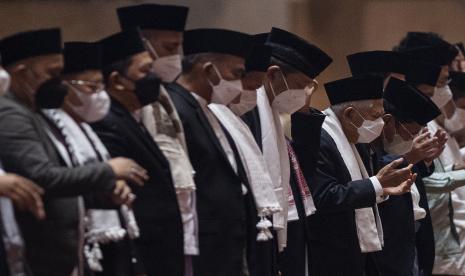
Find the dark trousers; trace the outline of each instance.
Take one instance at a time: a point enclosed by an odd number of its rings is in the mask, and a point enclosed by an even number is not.
[[[288,222],[287,246],[284,251],[279,254],[279,268],[283,276],[304,276],[306,268],[306,263],[310,264],[310,256],[305,233],[305,226],[303,221],[297,220],[298,221]]]

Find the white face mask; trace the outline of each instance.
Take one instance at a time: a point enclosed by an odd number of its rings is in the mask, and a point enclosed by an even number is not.
[[[240,102],[236,104],[230,104],[229,107],[233,113],[237,115],[237,116],[241,116],[251,110],[256,106],[257,102],[257,91],[255,90],[243,90],[241,93]]]
[[[163,82],[172,82],[180,75],[181,71],[181,66],[182,56],[178,54],[168,56],[160,57],[157,53],[155,49],[150,42],[145,38],[141,38],[146,46],[147,50],[152,53],[155,58],[152,65],[152,72],[158,76]]]
[[[70,106],[76,114],[82,118],[85,122],[89,123],[96,122],[103,119],[107,115],[110,108],[111,102],[109,96],[105,90],[90,94],[86,94],[71,86],[70,86],[80,100],[83,105],[75,106],[71,103]]]
[[[180,75],[181,71],[181,63],[182,57],[178,54],[173,55],[162,57],[157,57],[153,62],[153,72],[164,82],[172,82]]]
[[[384,122],[382,118],[383,117],[377,118],[377,119],[373,121],[371,120],[367,120],[357,111],[360,116],[363,120],[363,122],[361,126],[357,128],[353,123],[349,122],[355,127],[356,127],[359,136],[357,142],[358,143],[370,143],[380,136],[384,127]]]
[[[458,131],[464,128],[465,126],[465,109],[459,108],[457,107],[451,118],[446,118],[444,122],[444,126],[446,130],[450,133],[453,133]]]
[[[2,96],[7,93],[10,87],[11,79],[11,78],[7,71],[3,69],[0,69],[0,96]]]
[[[270,81],[270,87],[274,96],[274,99],[272,103],[272,107],[280,113],[293,114],[304,106],[306,101],[307,95],[306,89],[289,89],[286,79],[283,73],[280,71],[286,87],[286,89],[277,95],[274,90],[273,86]]]
[[[242,83],[240,79],[231,81],[224,80],[216,66],[212,64],[213,67],[220,81],[216,86],[211,81],[207,79],[211,86],[213,91],[211,99],[211,103],[226,105],[230,104],[235,98],[241,94],[242,88]]]
[[[443,86],[445,87],[435,87],[435,89],[433,97],[431,99],[437,106],[437,107],[441,109],[442,108],[451,100],[452,100],[453,96],[451,91],[448,85]]]
[[[397,129],[392,142],[387,141],[387,140],[384,135],[383,137],[383,145],[384,149],[387,153],[401,156],[411,151],[411,150],[413,146],[413,137],[410,133],[403,125],[399,123],[402,128],[410,134],[412,138],[411,139],[406,141],[398,134]]]

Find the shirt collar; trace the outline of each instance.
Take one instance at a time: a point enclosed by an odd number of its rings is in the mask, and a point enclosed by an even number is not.
[[[198,101],[200,105],[204,107],[208,106],[208,102],[205,99],[194,92],[190,92],[193,97]]]

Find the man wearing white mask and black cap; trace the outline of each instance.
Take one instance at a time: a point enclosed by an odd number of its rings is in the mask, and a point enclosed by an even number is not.
[[[416,182],[420,187],[412,186],[412,193],[392,197],[378,206],[381,220],[387,220],[382,226],[387,240],[383,250],[375,254],[375,263],[382,274],[408,275],[413,272],[415,256],[415,230],[412,210],[419,207],[419,201],[421,201],[423,215],[422,220],[425,216],[425,210],[428,212],[426,222],[430,220],[426,200],[426,192],[421,178],[417,178]],[[412,95],[412,91],[416,89],[395,77],[407,78],[416,83],[426,82],[435,84],[440,72],[440,68],[436,66],[428,66],[424,64],[415,64],[401,53],[390,51],[370,51],[352,54],[347,57],[350,68],[353,75],[377,74],[385,78],[385,88],[384,96],[399,95],[396,99],[409,96],[414,99],[406,101],[410,106],[410,102],[421,102],[411,107],[412,111],[417,109],[417,105],[424,106],[422,99],[431,102],[433,110],[426,108],[425,112],[432,112],[437,109],[428,97],[418,91]],[[376,151],[381,167],[404,155],[406,160],[405,167],[410,163],[415,165],[430,156],[435,149],[437,139],[429,134],[424,132],[413,142],[412,137],[408,137],[406,142],[399,141],[401,136],[392,134],[395,121],[390,114],[385,114],[383,118],[386,124],[382,136],[371,144]],[[403,127],[399,132],[408,136]],[[401,152],[406,146],[410,146],[406,152]],[[416,134],[419,129],[415,128],[411,131]],[[412,198],[417,204],[412,208]],[[413,98],[417,94],[421,95],[419,99]],[[396,257],[402,254],[407,254],[400,258]],[[410,152],[413,144],[415,150]],[[397,137],[398,139],[393,141],[393,137]],[[432,74],[430,78],[424,77]],[[399,145],[405,147],[399,149]],[[419,174],[423,177],[427,175]],[[418,115],[422,114],[421,110]]]
[[[19,33],[0,40],[0,50],[5,68],[12,75],[11,92],[0,101],[0,143],[2,147],[0,155],[5,170],[30,178],[42,187],[48,196],[43,200],[47,217],[44,221],[39,222],[29,214],[17,211],[17,218],[23,234],[27,248],[26,255],[34,275],[69,275],[79,264],[79,224],[80,220],[79,203],[79,196],[101,193],[110,196],[115,192],[117,179],[132,180],[133,176],[127,167],[133,166],[134,162],[127,159],[110,160],[106,162],[99,162],[73,168],[68,167],[72,155],[66,139],[56,125],[51,124],[38,114],[43,107],[57,108],[61,106],[67,92],[59,78],[63,63],[60,29],[45,29]],[[118,193],[115,199],[122,199]]]
[[[135,112],[155,140],[169,162],[174,185],[183,221],[184,235],[184,252],[187,259],[198,254],[197,221],[195,202],[195,193],[194,172],[188,156],[183,128],[179,116],[169,95],[163,85],[153,90],[159,90],[158,100]],[[122,29],[139,26],[141,30],[141,37],[144,42],[146,49],[154,60],[152,70],[164,83],[171,83],[181,72],[182,46],[183,34],[189,8],[179,6],[150,4],[122,7],[117,10]]]
[[[111,105],[110,110],[103,120],[90,124],[104,144],[111,156],[122,156],[132,158],[137,162],[145,166],[149,179],[143,187],[132,187],[137,198],[132,205],[140,230],[140,237],[135,242],[147,275],[170,275],[183,276],[187,268],[184,264],[182,221],[168,161],[145,127],[133,112],[157,100],[161,81],[151,70],[153,60],[146,49],[137,29],[117,33],[99,41],[103,48],[103,76],[106,86],[106,90],[111,98]]]
[[[272,28],[264,44],[272,48],[272,57],[264,81],[264,86],[257,90],[257,99],[263,147],[263,152],[272,175],[274,187],[284,211],[273,216],[274,223],[277,234],[276,242],[280,253],[278,261],[280,271],[285,275],[308,275],[309,271],[308,264],[310,255],[307,222],[315,212],[315,208],[312,197],[307,184],[307,178],[313,173],[315,155],[319,146],[319,136],[324,116],[318,110],[309,108],[311,95],[317,87],[316,77],[332,62],[331,58],[319,48],[294,34],[278,28]],[[285,135],[280,116],[291,116],[292,139]]]
[[[268,69],[271,56],[271,47],[264,45],[269,33],[261,33],[252,36],[254,47],[246,61],[245,68],[246,66],[246,73],[242,79],[244,91],[241,94],[241,102],[235,104],[233,103],[229,105],[235,113],[242,118],[245,123],[249,126],[260,148],[262,148],[262,142],[260,120],[257,104],[257,90],[263,86],[263,81],[265,77],[267,69]],[[249,93],[252,89],[256,93]]]
[[[260,148],[256,141],[258,137],[254,136],[249,128],[239,116],[256,106],[256,89],[262,86],[263,80],[265,73],[260,70],[267,70],[271,54],[269,47],[263,45],[254,44],[253,48],[246,60],[245,65],[247,71],[245,75],[242,79],[243,90],[241,91],[239,103],[232,103],[228,105],[224,105],[213,103],[209,104],[209,108],[215,115],[222,125],[231,136],[237,149],[246,173],[248,181],[257,211],[257,217],[252,216],[247,221],[249,225],[250,229],[256,229],[256,235],[248,235],[247,248],[247,262],[250,275],[277,275],[276,267],[273,235],[271,231],[272,224],[270,220],[271,216],[281,210],[274,191],[269,171]],[[253,204],[248,201],[248,208],[254,209]],[[236,98],[233,102],[237,102]]]
[[[109,153],[96,134],[88,124],[101,120],[106,116],[110,108],[110,98],[104,89],[102,73],[102,46],[98,43],[76,42],[66,42],[64,49],[64,69],[62,73],[62,78],[69,91],[63,103],[63,109],[43,110],[44,114],[52,121],[62,125],[62,131],[66,133],[78,164],[83,165],[93,162],[104,162],[110,159]],[[129,240],[138,237],[138,230],[132,211],[125,205],[119,210],[101,210],[104,206],[95,202],[95,199],[87,197],[85,203],[86,211],[84,257],[89,268],[98,275],[136,275],[138,257],[133,255]],[[134,196],[130,194],[131,190],[127,186],[121,185],[120,192],[125,194],[133,200]]]
[[[255,208],[248,208],[253,201],[249,185],[239,153],[231,136],[208,107],[210,103],[227,105],[240,95],[242,88],[241,79],[245,72],[244,63],[252,45],[249,35],[239,32],[221,29],[196,29],[185,32],[183,48],[185,56],[183,60],[183,71],[177,82],[166,86],[180,116],[184,128],[189,156],[195,171],[195,177],[197,201],[197,209],[199,220],[199,256],[194,261],[194,275],[238,275],[244,271],[247,235],[256,235],[256,230],[247,227],[247,220],[257,215]]]
[[[383,94],[386,114],[383,118],[386,124],[381,138],[372,145],[376,146],[380,167],[400,157],[405,157],[405,167],[410,163],[415,165],[414,170],[429,157],[428,152],[434,151],[435,139],[424,129],[427,123],[440,115],[440,111],[429,98],[405,82],[395,78],[391,78]],[[422,275],[418,268],[416,244],[416,232],[423,223],[430,223],[429,208],[423,204],[426,197],[424,184],[421,178],[417,178],[411,189],[411,193],[390,196],[389,200],[378,205],[385,239],[385,244],[383,250],[375,253],[375,264],[382,275]]]
[[[153,4],[151,3],[132,6],[121,7],[117,9],[118,18],[122,30],[127,30],[133,28],[140,27],[142,38],[153,60],[153,72],[164,82],[171,82],[175,80],[181,72],[182,49],[183,35],[189,10],[189,8],[182,6]]]
[[[377,161],[373,158],[368,145],[381,135],[384,125],[382,117],[384,113],[382,97],[383,89],[383,77],[366,75],[338,80],[325,84],[326,92],[332,107],[325,110],[326,116],[321,134],[321,143],[315,172],[309,179],[308,183],[312,192],[317,210],[310,223],[309,228],[311,251],[311,268],[314,275],[364,275],[367,263],[372,262],[370,253],[382,250],[384,241],[382,227],[376,204],[386,200],[387,195],[402,194],[409,191],[416,175],[410,173],[411,165],[402,169],[396,169],[404,160],[399,159],[384,167],[375,175]]]

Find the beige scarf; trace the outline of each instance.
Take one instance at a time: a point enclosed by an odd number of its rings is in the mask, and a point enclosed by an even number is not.
[[[189,160],[182,124],[168,93],[164,87],[160,85],[160,91],[159,100],[152,104],[146,106],[142,109],[141,118],[142,122],[152,136],[155,140],[169,162],[174,185],[176,191],[185,190],[195,190],[195,184],[193,178],[194,170]]]

